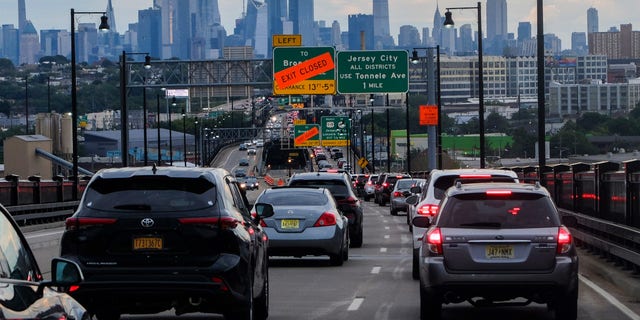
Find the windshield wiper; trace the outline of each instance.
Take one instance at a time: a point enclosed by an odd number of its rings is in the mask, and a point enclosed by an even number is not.
[[[501,223],[495,222],[478,222],[476,223],[470,223],[460,224],[461,227],[472,227],[491,228],[501,228]]]
[[[124,210],[128,210],[147,211],[151,211],[151,206],[147,204],[127,204],[123,205],[119,205],[112,207],[115,209]]]

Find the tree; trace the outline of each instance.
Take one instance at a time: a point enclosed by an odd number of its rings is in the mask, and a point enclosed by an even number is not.
[[[586,112],[578,119],[576,123],[578,128],[583,132],[590,132],[596,135],[604,135],[608,134],[606,127],[603,127],[603,124],[606,123],[609,117],[596,112]]]
[[[5,76],[11,76],[15,75],[16,71],[16,69],[13,63],[10,59],[4,58],[0,58],[0,74],[1,74]]]

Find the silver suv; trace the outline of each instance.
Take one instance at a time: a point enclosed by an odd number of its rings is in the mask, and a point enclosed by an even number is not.
[[[411,222],[414,216],[421,215],[433,217],[437,214],[440,202],[443,198],[446,190],[450,187],[454,186],[456,181],[463,183],[494,182],[498,181],[507,182],[519,182],[517,174],[513,170],[465,168],[467,169],[451,169],[441,170],[435,169],[431,171],[424,186],[418,188],[412,187],[411,193],[419,193],[415,196],[411,196],[406,198],[408,205],[407,213]],[[421,238],[426,230],[422,228],[409,226],[413,236],[412,278],[418,280],[418,251],[421,245]]]
[[[412,220],[413,226],[429,228],[422,238],[419,263],[421,319],[439,318],[443,304],[468,302],[475,306],[488,306],[496,304],[513,304],[546,303],[550,310],[555,310],[556,319],[576,320],[578,293],[578,259],[571,233],[567,227],[576,227],[575,217],[565,217],[561,219],[548,191],[538,184],[510,183],[483,183],[463,184],[458,182],[455,186],[447,190],[434,224],[427,216],[417,216]]]

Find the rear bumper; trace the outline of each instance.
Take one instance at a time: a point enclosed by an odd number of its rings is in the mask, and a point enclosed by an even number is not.
[[[555,267],[551,270],[540,272],[528,272],[506,273],[491,272],[481,273],[471,271],[467,272],[453,272],[445,267],[442,257],[420,257],[420,275],[421,283],[424,289],[443,295],[444,302],[457,302],[458,298],[464,300],[475,297],[481,297],[496,300],[512,299],[519,297],[524,297],[539,302],[549,302],[559,295],[565,294],[578,287],[578,262],[577,257],[557,257]]]
[[[134,314],[143,313],[155,313],[170,309],[173,307],[215,313],[221,313],[228,310],[230,306],[241,307],[248,305],[249,280],[247,276],[251,274],[247,265],[238,255],[223,254],[211,267],[161,267],[146,266],[132,268],[112,266],[104,267],[81,267],[85,278],[77,290],[68,293],[93,313],[103,311]]]
[[[407,212],[408,205],[407,204],[405,201],[405,198],[393,198],[390,202],[390,204],[391,208],[396,210],[399,211]]]
[[[264,228],[269,238],[268,253],[271,256],[294,256],[339,254],[341,251],[343,233],[336,227],[317,227],[313,228],[309,228],[299,233],[281,233],[277,232],[271,228]]]

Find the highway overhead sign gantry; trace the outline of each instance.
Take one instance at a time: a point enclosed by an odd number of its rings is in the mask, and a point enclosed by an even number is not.
[[[313,94],[324,95],[336,93],[335,67],[334,61],[335,51],[333,47],[277,47],[273,49],[273,92],[278,95],[303,94]]]
[[[339,51],[337,54],[337,91],[342,94],[375,93],[406,93],[409,89],[409,64],[408,52],[404,50],[380,50],[378,51]]]

